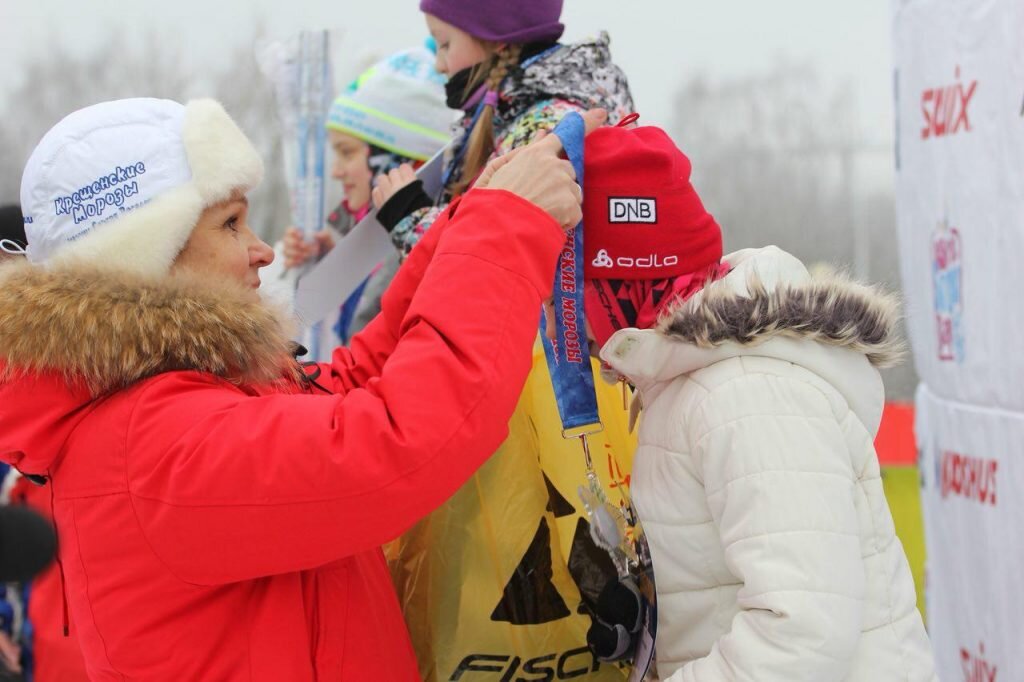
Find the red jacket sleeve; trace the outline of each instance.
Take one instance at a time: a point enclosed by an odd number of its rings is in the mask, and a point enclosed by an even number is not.
[[[556,261],[565,237],[553,220],[533,205],[505,192],[479,189],[467,195],[443,236],[401,323],[398,341],[379,376],[342,395],[290,395],[252,396],[220,379],[191,372],[170,373],[141,386],[128,431],[128,479],[133,508],[152,549],[180,579],[199,584],[216,584],[311,568],[376,546],[395,537],[450,496],[501,443],[530,367],[541,303],[550,294]]]
[[[451,215],[457,210],[457,203],[453,203],[444,216],[413,250],[398,271],[382,297],[380,313],[361,331],[354,336],[347,347],[339,347],[334,350],[330,365],[321,365],[322,375],[328,378],[330,389],[336,393],[342,393],[365,384],[370,379],[379,376],[384,363],[393,351],[398,341],[402,320],[434,254]]]

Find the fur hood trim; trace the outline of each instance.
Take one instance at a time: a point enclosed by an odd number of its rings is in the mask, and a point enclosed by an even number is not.
[[[56,371],[70,383],[84,383],[94,397],[121,389],[144,379],[167,371],[192,370],[209,373],[243,385],[277,382],[297,370],[289,352],[290,338],[285,313],[262,302],[247,302],[243,289],[191,275],[178,274],[152,277],[85,266],[46,268],[21,263],[0,267],[0,355],[4,361],[2,380],[7,382],[21,373]]]
[[[782,282],[771,288],[754,269],[746,274],[746,291],[739,291],[729,283],[730,277],[709,285],[697,295],[666,313],[657,330],[671,338],[705,348],[714,348],[730,341],[749,347],[777,337],[808,339],[828,345],[847,348],[863,354],[878,368],[889,367],[899,363],[905,352],[905,346],[897,331],[900,306],[898,298],[875,287],[857,283],[844,274],[833,272],[821,273],[798,282]]]

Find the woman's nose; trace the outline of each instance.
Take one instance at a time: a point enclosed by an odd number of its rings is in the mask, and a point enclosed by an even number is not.
[[[251,264],[257,267],[264,267],[272,263],[275,257],[275,253],[272,247],[262,240],[258,239],[256,243],[250,252],[250,258]]]

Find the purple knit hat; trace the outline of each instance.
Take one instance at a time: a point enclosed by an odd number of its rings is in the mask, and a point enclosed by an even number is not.
[[[520,44],[545,40],[556,40],[563,34],[564,26],[559,20],[564,0],[519,0],[513,3],[508,0],[420,0],[420,11],[430,14],[462,30],[478,39],[502,43]]]

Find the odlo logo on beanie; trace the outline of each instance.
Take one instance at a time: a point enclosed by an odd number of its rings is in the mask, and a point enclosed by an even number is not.
[[[679,257],[675,255],[663,256],[657,253],[651,253],[645,256],[634,257],[630,256],[623,256],[613,259],[606,249],[600,249],[595,258],[591,261],[591,265],[596,268],[615,268],[613,267],[647,269],[667,267],[678,265]]]

